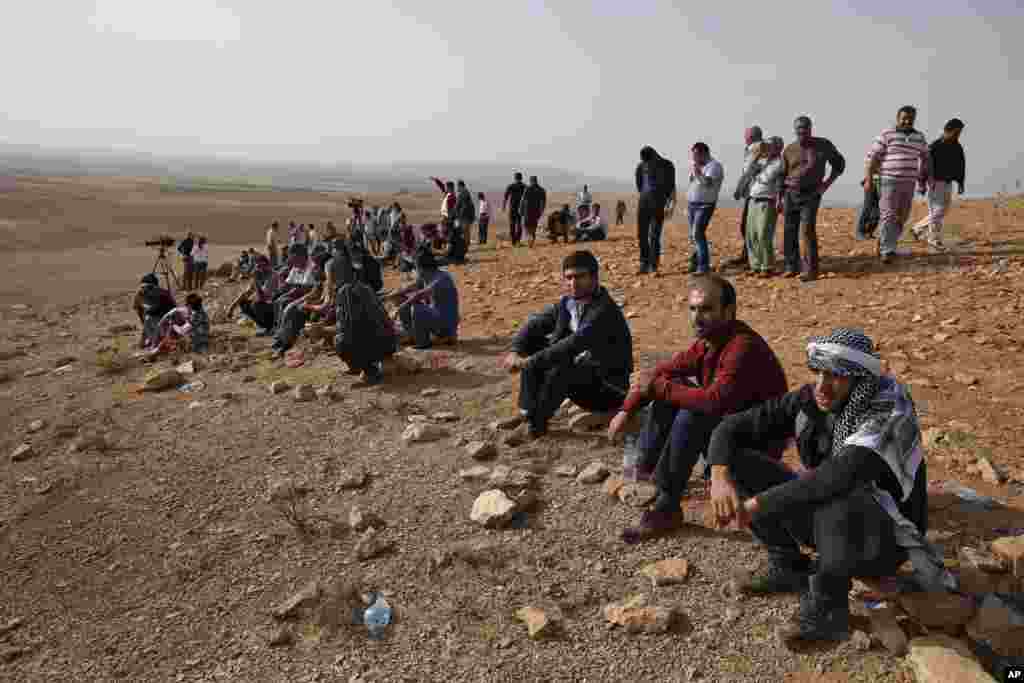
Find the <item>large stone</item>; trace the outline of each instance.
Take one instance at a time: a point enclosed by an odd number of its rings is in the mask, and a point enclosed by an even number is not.
[[[898,600],[902,608],[917,622],[929,628],[944,628],[955,629],[967,623],[975,613],[976,608],[972,598],[952,593],[921,592],[902,594]]]
[[[142,387],[142,391],[160,391],[179,386],[184,382],[184,378],[177,370],[171,369],[162,369],[152,371],[145,376]]]
[[[466,469],[459,470],[458,476],[464,480],[481,480],[486,478],[490,475],[491,471],[488,467],[479,465]]]
[[[527,625],[528,634],[531,639],[539,639],[550,629],[552,622],[543,610],[535,607],[523,607],[515,611],[515,617]]]
[[[30,433],[35,433],[40,431],[45,428],[46,424],[44,420],[39,419],[33,421],[29,423],[27,430]]]
[[[466,451],[469,456],[476,460],[488,460],[497,457],[498,453],[497,447],[494,443],[483,441],[473,441],[466,445]]]
[[[646,594],[639,594],[618,603],[610,603],[603,608],[603,615],[609,623],[623,627],[629,632],[664,633],[670,629],[678,614],[676,607],[649,604],[650,600]]]
[[[977,470],[980,474],[983,480],[992,484],[1000,484],[1006,481],[1007,475],[988,458],[981,457],[976,466]]]
[[[688,577],[690,570],[688,560],[680,558],[670,558],[645,565],[640,571],[641,574],[651,579],[654,586],[671,585],[685,582]]]
[[[609,425],[610,417],[607,413],[595,413],[586,412],[575,415],[569,419],[569,427],[576,430],[587,431],[605,428]]]
[[[489,482],[492,487],[497,488],[528,488],[536,485],[537,477],[534,473],[520,469],[514,469],[504,465],[498,465],[492,470]]]
[[[11,454],[10,458],[12,462],[19,462],[24,461],[34,456],[35,454],[31,445],[26,443],[23,443],[18,446]]]
[[[470,516],[471,520],[486,527],[498,527],[508,522],[517,511],[516,503],[500,489],[493,489],[480,494],[474,502]]]
[[[554,472],[556,476],[566,478],[575,478],[578,473],[578,469],[575,465],[568,464],[564,465],[561,465],[555,468]]]
[[[342,489],[357,489],[362,488],[367,484],[368,478],[367,471],[360,469],[343,472],[340,476],[338,483]]]
[[[608,477],[601,486],[605,494],[612,498],[618,498],[620,492],[626,484],[625,480],[621,477]]]
[[[286,619],[295,616],[301,608],[313,606],[319,599],[321,592],[321,587],[318,581],[314,580],[308,583],[299,591],[280,604],[272,610],[272,615],[277,619]]]
[[[415,423],[408,426],[401,436],[402,440],[408,443],[423,443],[436,441],[447,437],[450,435],[447,429],[435,424],[427,423]]]
[[[431,419],[437,422],[456,422],[460,419],[457,413],[449,411],[441,411],[431,415]]]
[[[357,559],[364,561],[394,551],[394,543],[384,539],[379,535],[375,529],[368,529],[360,538],[355,547],[355,552]]]
[[[608,468],[601,462],[596,461],[587,465],[584,469],[577,477],[576,482],[582,484],[594,484],[602,482],[609,474]]]
[[[627,505],[639,508],[644,508],[654,501],[657,496],[657,488],[652,484],[643,482],[626,483],[619,489],[618,494],[620,501]]]
[[[34,368],[24,372],[23,377],[30,378],[39,376],[46,374],[47,370],[44,368]]]
[[[1002,537],[992,541],[991,547],[995,555],[1008,564],[1015,577],[1020,577],[1024,576],[1024,535],[1017,536]]]
[[[276,395],[286,392],[290,388],[290,384],[288,382],[281,380],[271,382],[268,388],[271,394]]]
[[[353,505],[349,512],[348,522],[351,529],[357,532],[362,532],[371,529],[382,528],[387,525],[379,516],[372,512],[364,510],[360,505]]]
[[[315,400],[316,396],[313,386],[309,384],[301,384],[296,386],[293,393],[293,397],[296,402],[309,402]]]
[[[936,634],[913,639],[910,643],[908,658],[913,668],[918,683],[996,683],[994,679],[987,673],[973,656],[968,645],[962,641],[940,634]]]

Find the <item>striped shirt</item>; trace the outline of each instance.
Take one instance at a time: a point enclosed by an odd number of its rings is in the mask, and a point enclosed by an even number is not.
[[[885,130],[876,138],[867,155],[866,165],[874,161],[878,162],[878,174],[882,179],[897,180],[916,180],[924,183],[930,176],[930,163],[929,146],[923,134],[914,129],[904,130],[891,128]]]

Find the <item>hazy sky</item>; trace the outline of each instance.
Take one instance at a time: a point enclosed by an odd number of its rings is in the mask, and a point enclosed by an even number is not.
[[[932,139],[952,115],[967,121],[968,190],[991,192],[1024,176],[1024,155],[1018,135],[1024,99],[1024,13],[1019,0],[863,0],[859,2],[660,2],[653,0],[541,1],[364,0],[35,0],[21,3],[0,22],[0,54],[5,58],[0,142],[133,149],[159,153],[233,155],[255,159],[376,162],[432,160],[538,162],[594,173],[628,178],[645,143],[683,165],[690,144],[703,138],[734,181],[742,151],[742,129],[754,121],[789,141],[793,116],[809,113],[819,134],[832,139],[852,163],[839,194],[854,193],[867,145],[905,102],[919,106],[919,127]]]

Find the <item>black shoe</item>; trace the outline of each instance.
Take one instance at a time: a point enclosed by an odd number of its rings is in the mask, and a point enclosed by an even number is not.
[[[846,594],[834,600],[824,595],[809,591],[800,595],[800,606],[795,622],[779,628],[777,634],[780,641],[788,648],[793,649],[815,642],[840,642],[850,639],[850,615],[848,599]]]
[[[376,385],[381,383],[383,379],[383,374],[381,369],[377,363],[374,363],[367,368],[364,372],[363,379],[364,384],[371,386]]]
[[[646,264],[642,264],[639,269],[637,274],[642,275],[649,274],[651,271],[650,266]]]
[[[428,342],[424,344],[417,344],[413,346],[414,349],[419,350],[430,350],[433,346],[432,342]]]
[[[798,593],[809,590],[810,564],[806,557],[795,565],[788,565],[776,559],[770,560],[766,567],[739,584],[740,591],[749,594],[763,595],[783,593]]]

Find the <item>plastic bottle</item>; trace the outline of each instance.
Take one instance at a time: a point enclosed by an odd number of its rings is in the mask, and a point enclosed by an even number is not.
[[[637,468],[639,464],[640,456],[638,445],[638,435],[631,433],[626,433],[623,438],[623,477],[625,481],[634,482],[638,481],[638,475]]]
[[[375,593],[372,597],[370,606],[364,612],[363,617],[363,621],[368,630],[369,637],[373,639],[381,639],[385,631],[391,620],[391,608],[381,593]]]

